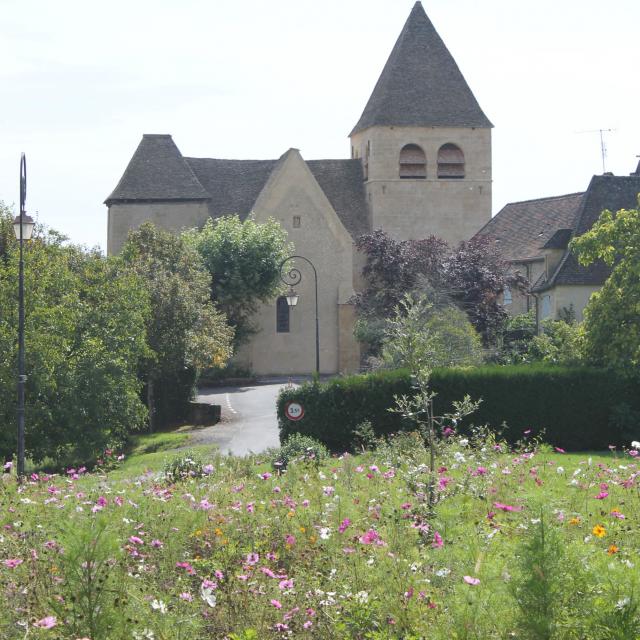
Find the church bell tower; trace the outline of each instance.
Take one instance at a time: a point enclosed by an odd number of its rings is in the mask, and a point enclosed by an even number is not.
[[[351,157],[360,159],[363,165],[366,195],[373,229],[381,228],[397,239],[417,239],[435,235],[454,245],[473,236],[491,217],[491,123],[481,109],[452,56],[427,16],[420,2],[416,2],[392,51],[361,117],[351,133]]]

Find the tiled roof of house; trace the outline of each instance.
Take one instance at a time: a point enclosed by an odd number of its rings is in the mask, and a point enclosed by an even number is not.
[[[449,51],[426,14],[420,2],[416,2],[392,51],[361,117],[350,135],[374,125],[462,127],[492,127],[491,123],[483,112]]]
[[[242,218],[250,213],[259,195],[280,160],[236,160],[183,157],[170,136],[145,134],[117,187],[106,201],[107,206],[119,202],[157,202],[183,200],[206,201],[211,216],[216,217],[227,214],[239,214]],[[347,230],[355,238],[369,231],[368,217],[364,189],[364,181],[360,160],[307,160],[307,165]]]
[[[178,149],[170,135],[145,134],[142,139],[117,186],[105,202],[107,205],[119,201],[145,201],[208,200],[210,195],[198,180]]]
[[[637,204],[640,191],[640,175],[625,176],[601,175],[593,177],[587,190],[574,226],[573,236],[577,237],[583,234],[591,228],[605,209],[616,211],[622,209],[634,208]],[[574,254],[567,251],[553,274],[548,280],[538,283],[533,287],[532,291],[543,291],[557,285],[585,285],[598,286],[603,285],[612,270],[601,261],[597,261],[586,267],[579,264]]]
[[[482,228],[477,232],[476,236],[486,237],[493,241],[503,259],[507,261],[520,261],[543,258],[542,247],[552,239],[558,230],[573,228],[583,196],[582,192],[565,195],[511,203],[508,204]]]

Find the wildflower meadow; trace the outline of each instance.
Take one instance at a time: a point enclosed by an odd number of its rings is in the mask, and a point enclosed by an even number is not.
[[[168,463],[169,474],[157,469],[129,478],[113,473],[72,469],[62,475],[34,475],[21,486],[7,472],[0,487],[0,632],[1,638],[173,640],[199,638],[238,640],[282,638],[391,639],[511,638],[616,639],[640,637],[640,496],[640,466],[635,448],[606,455],[568,454],[526,437],[512,449],[485,432],[470,438],[451,434],[438,443],[436,474],[429,474],[428,453],[418,435],[402,434],[370,452],[318,460],[292,460],[280,471],[269,454],[242,458],[188,454]],[[431,487],[435,487],[435,500],[426,500]]]

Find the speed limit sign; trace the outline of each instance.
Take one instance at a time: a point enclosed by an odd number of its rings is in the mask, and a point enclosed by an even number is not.
[[[288,402],[285,406],[285,414],[288,419],[292,421],[298,421],[304,417],[304,408],[300,403],[296,402]]]

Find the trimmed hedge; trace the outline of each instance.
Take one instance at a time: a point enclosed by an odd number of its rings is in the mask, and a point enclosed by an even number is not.
[[[640,411],[640,389],[638,385],[609,371],[595,369],[544,365],[500,365],[471,368],[435,369],[430,383],[437,395],[434,401],[435,412],[439,415],[452,410],[452,401],[461,400],[467,393],[473,399],[483,398],[479,408],[458,427],[463,433],[472,425],[487,425],[502,430],[503,435],[510,443],[521,439],[525,430],[532,429],[532,436],[544,430],[546,441],[568,450],[603,450],[610,444],[621,445],[628,444],[620,428],[612,426],[612,418],[617,408],[626,405],[634,411]],[[375,433],[382,436],[412,427],[400,415],[387,410],[394,405],[394,395],[412,394],[410,374],[406,371],[396,370],[334,379],[324,384],[313,382],[281,392],[278,402],[278,416],[281,442],[294,432],[316,437],[334,452],[352,449],[355,428],[365,420],[370,421]],[[285,418],[284,407],[288,401],[299,401],[305,409],[304,417],[296,423]]]

